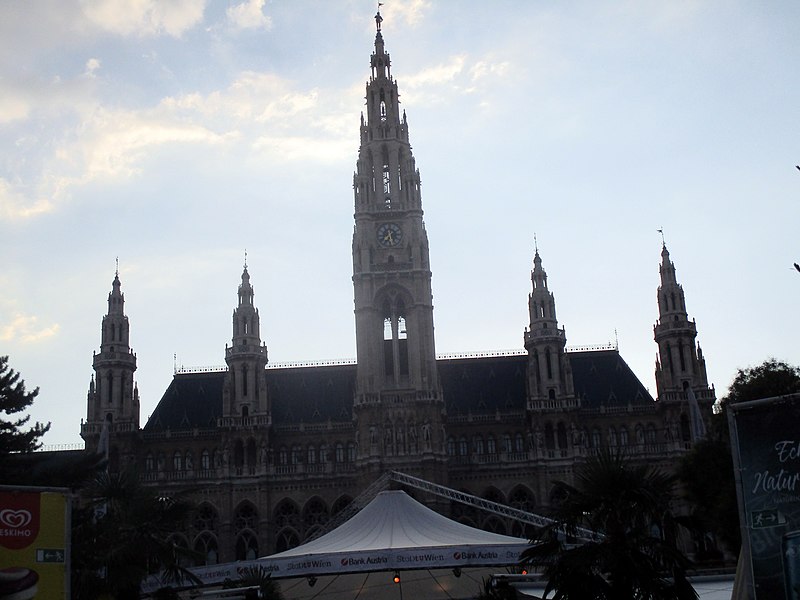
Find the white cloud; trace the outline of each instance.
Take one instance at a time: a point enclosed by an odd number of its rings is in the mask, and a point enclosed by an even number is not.
[[[408,25],[417,25],[422,21],[425,11],[430,8],[431,4],[429,0],[393,0],[390,2],[386,2],[380,9],[385,20],[390,24],[396,24],[404,22]]]
[[[270,29],[272,25],[271,18],[263,14],[263,8],[266,0],[248,0],[239,4],[229,7],[226,12],[229,22],[239,29]]]
[[[14,91],[6,88],[0,96],[0,123],[6,123],[17,120],[25,119],[29,115],[30,107],[29,102],[22,96],[14,93]]]
[[[177,38],[202,21],[205,7],[205,0],[81,0],[81,5],[85,16],[98,27],[122,35],[137,35],[141,36],[166,34]]]
[[[100,69],[101,64],[100,60],[95,58],[90,58],[86,63],[84,74],[87,77],[91,78],[95,78],[95,72]]]
[[[29,218],[49,212],[52,208],[52,204],[48,199],[39,197],[29,198],[20,190],[19,186],[13,186],[6,180],[0,177],[0,220],[12,221],[12,220]]]
[[[155,147],[173,143],[221,143],[224,138],[201,125],[176,121],[162,115],[152,115],[145,112],[127,111],[113,111],[100,109],[84,124],[76,142],[58,149],[57,158],[64,164],[74,163],[81,175],[77,180],[83,183],[98,179],[126,178],[138,174],[140,161]]]
[[[11,322],[5,325],[0,325],[0,340],[7,342],[17,341],[15,342],[29,343],[36,342],[56,335],[60,329],[60,325],[54,324],[42,328],[38,323],[38,317],[30,315],[24,315],[18,312]]]

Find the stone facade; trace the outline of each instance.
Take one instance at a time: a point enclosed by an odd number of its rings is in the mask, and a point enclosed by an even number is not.
[[[357,351],[356,363],[277,366],[269,364],[247,264],[244,268],[233,315],[231,344],[225,348],[226,369],[177,372],[147,424],[140,428],[138,391],[133,380],[137,359],[129,344],[129,329],[119,277],[114,277],[88,395],[87,418],[80,431],[88,447],[108,448],[111,469],[134,463],[146,481],[166,493],[191,490],[201,509],[190,530],[178,534],[183,543],[202,552],[208,564],[262,556],[302,543],[386,470],[397,470],[532,512],[546,504],[553,479],[571,480],[575,466],[602,446],[623,446],[634,457],[669,469],[702,433],[702,414],[708,415],[716,398],[707,380],[705,365],[668,250],[663,247],[655,339],[660,354],[656,366],[657,398],[653,399],[614,347],[570,350],[556,316],[556,304],[537,248],[533,261],[528,323],[520,352],[442,357],[435,355],[431,271],[418,172],[409,141],[409,129],[385,49],[379,17],[354,178],[355,225],[352,248]],[[429,498],[442,511],[466,523],[502,533],[523,534],[518,524]]]

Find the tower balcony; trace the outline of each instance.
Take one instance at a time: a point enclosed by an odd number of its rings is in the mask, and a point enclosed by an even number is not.
[[[265,363],[268,359],[268,354],[266,344],[258,344],[247,343],[233,346],[226,346],[225,353],[226,362],[233,358],[263,357]]]
[[[530,345],[547,342],[554,342],[562,345],[566,344],[566,334],[564,328],[558,329],[540,328],[542,329],[526,330],[524,334],[524,343],[526,348]]]
[[[654,326],[654,333],[656,336],[663,335],[667,335],[671,333],[688,333],[694,336],[697,334],[696,322],[683,319],[681,319],[674,321],[659,319]]]

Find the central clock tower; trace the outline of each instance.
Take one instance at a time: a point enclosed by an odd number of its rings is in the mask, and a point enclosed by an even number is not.
[[[412,154],[405,112],[400,111],[397,81],[392,79],[390,57],[385,51],[381,28],[382,17],[377,13],[375,50],[371,57],[371,75],[366,87],[366,116],[361,115],[360,146],[354,179],[355,223],[353,238],[353,274],[357,351],[357,373],[354,408],[358,445],[357,459],[368,472],[404,467],[440,481],[444,472],[444,405],[436,366],[428,240],[423,220],[419,174]]]

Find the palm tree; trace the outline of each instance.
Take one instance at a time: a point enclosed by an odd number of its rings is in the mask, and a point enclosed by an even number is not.
[[[261,566],[248,566],[243,570],[237,585],[239,587],[258,588],[258,598],[265,600],[285,600],[282,592],[277,582],[271,578],[271,573]]]
[[[634,465],[620,452],[606,450],[587,460],[576,472],[574,486],[562,481],[555,481],[552,494],[554,523],[540,531],[533,546],[523,553],[522,562],[542,569],[547,581],[544,597],[554,592],[553,600],[697,600],[697,595],[685,577],[690,562],[677,547],[676,536],[679,520],[671,511],[674,477],[648,465]],[[597,533],[586,536],[586,529]],[[590,538],[575,542],[577,537]]]
[[[192,553],[175,542],[172,533],[181,530],[192,513],[192,504],[183,498],[162,496],[141,484],[137,474],[132,468],[119,473],[100,472],[91,484],[82,490],[83,502],[73,518],[73,596],[77,599],[115,598],[119,600],[138,599],[141,582],[151,572],[162,571],[162,579],[166,581],[196,580],[181,564]]]

